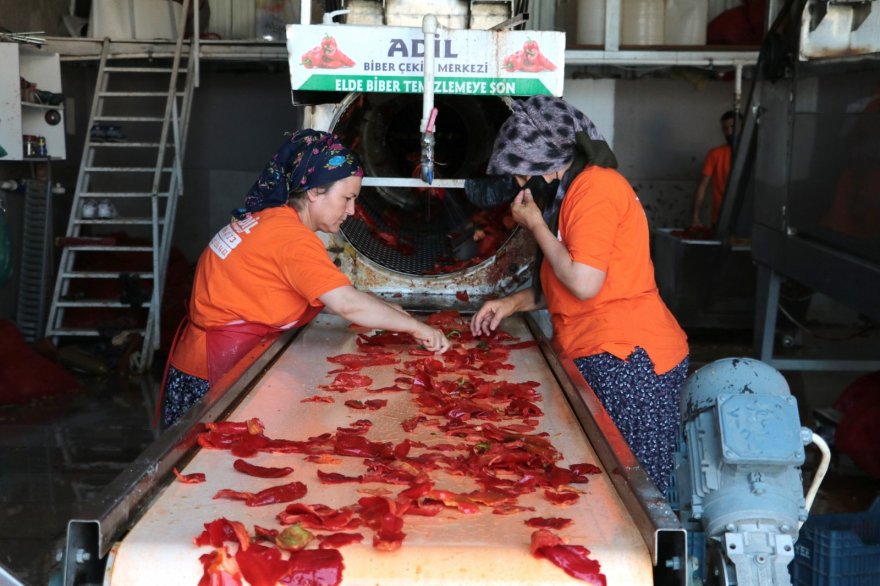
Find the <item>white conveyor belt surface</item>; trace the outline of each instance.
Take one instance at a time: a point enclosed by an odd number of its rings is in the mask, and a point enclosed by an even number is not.
[[[435,517],[405,516],[405,540],[398,551],[386,552],[372,548],[372,531],[365,527],[355,530],[364,534],[364,542],[343,547],[343,585],[531,585],[583,584],[546,560],[533,557],[528,548],[533,530],[523,522],[532,517],[565,517],[574,520],[567,528],[555,531],[568,543],[587,547],[611,586],[652,584],[652,567],[649,551],[604,470],[585,484],[571,485],[582,493],[574,506],[557,506],[544,499],[543,491],[519,496],[518,505],[535,507],[535,511],[496,516],[488,506],[471,516],[446,508]],[[308,485],[308,494],[297,502],[338,507],[355,504],[365,488],[389,488],[391,497],[407,487],[376,483],[323,485],[318,481],[316,470],[354,475],[363,474],[363,458],[341,457],[342,463],[330,466],[306,462],[304,454],[261,453],[247,461],[264,466],[292,466],[296,472],[282,479],[263,479],[239,473],[231,465],[236,458],[227,451],[200,449],[181,473],[205,472],[208,480],[200,484],[169,483],[115,549],[105,577],[105,584],[125,586],[198,583],[203,571],[198,557],[212,548],[194,546],[193,540],[209,522],[221,517],[241,522],[253,533],[253,525],[280,529],[276,516],[287,504],[247,507],[243,502],[211,499],[221,488],[253,492],[297,480]],[[229,416],[230,422],[261,418],[267,437],[302,441],[367,417],[375,424],[365,437],[374,441],[398,443],[406,438],[431,444],[457,442],[435,427],[418,426],[411,434],[401,428],[401,421],[420,413],[409,392],[370,394],[361,389],[342,394],[324,392],[317,387],[333,380],[327,356],[356,352],[356,333],[342,319],[322,314],[299,334]],[[508,362],[516,367],[485,378],[539,382],[544,414],[535,432],[547,432],[555,448],[565,457],[560,466],[586,462],[601,466],[538,346],[512,351]],[[434,472],[435,488],[466,492],[480,488],[469,478]],[[361,370],[375,381],[370,388],[390,386],[399,374],[394,367],[380,366]],[[375,411],[354,410],[342,405],[347,399],[387,398],[387,407]],[[533,339],[523,319],[514,318],[504,321],[504,329],[521,340]],[[333,395],[336,403],[300,402],[316,393]]]

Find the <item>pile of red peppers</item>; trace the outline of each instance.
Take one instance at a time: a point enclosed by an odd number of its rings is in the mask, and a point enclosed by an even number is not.
[[[375,549],[389,552],[400,548],[406,539],[405,520],[408,515],[432,516],[449,509],[466,516],[488,512],[501,515],[528,513],[535,509],[518,504],[518,496],[540,491],[549,502],[562,507],[577,502],[581,495],[572,485],[588,483],[588,477],[601,471],[593,464],[558,465],[563,458],[544,433],[536,433],[542,413],[536,381],[514,382],[489,378],[514,368],[507,362],[511,352],[537,345],[532,341],[520,342],[500,329],[490,338],[474,339],[464,318],[455,311],[441,311],[429,316],[426,322],[443,330],[454,346],[442,356],[413,348],[414,342],[408,335],[386,332],[357,335],[358,352],[331,357],[333,380],[320,390],[342,394],[357,389],[367,393],[409,393],[420,414],[400,422],[405,433],[424,425],[443,432],[448,441],[432,444],[406,439],[397,444],[368,439],[372,423],[367,418],[303,441],[268,438],[260,420],[209,423],[197,439],[202,448],[225,450],[237,457],[231,466],[243,474],[270,479],[286,478],[294,472],[293,467],[262,467],[246,461],[262,452],[306,454],[306,460],[327,466],[342,462],[341,458],[358,458],[364,463],[363,473],[353,477],[318,469],[318,480],[324,484],[356,483],[398,486],[397,490],[363,488],[358,501],[337,509],[318,503],[295,502],[307,495],[306,484],[293,480],[253,493],[223,488],[213,498],[239,500],[246,506],[286,505],[277,515],[278,527],[254,527],[252,533],[240,522],[221,518],[206,523],[204,531],[193,540],[197,547],[210,546],[212,551],[201,556],[204,572],[199,586],[230,585],[272,586],[276,584],[330,586],[341,583],[344,566],[340,548],[363,541],[367,532]],[[564,530],[573,521],[563,517],[528,517],[523,523],[532,530],[529,548],[534,557],[549,560],[571,576],[591,584],[605,585],[605,577],[585,546],[567,544],[554,531]],[[473,479],[479,489],[459,494],[438,486],[437,471]],[[370,366],[394,367],[399,373],[392,387],[370,388],[374,381],[359,371]],[[385,408],[385,399],[345,400],[348,408],[374,410]],[[181,474],[174,470],[181,482],[197,483],[205,480],[204,473]],[[303,401],[334,403],[331,395],[317,395]]]

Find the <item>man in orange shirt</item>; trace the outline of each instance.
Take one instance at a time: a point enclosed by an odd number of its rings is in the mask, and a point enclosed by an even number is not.
[[[666,490],[679,437],[680,418],[679,393],[688,369],[688,348],[685,335],[659,296],[650,259],[648,223],[642,206],[626,179],[616,171],[617,161],[601,134],[585,115],[560,98],[537,96],[513,104],[513,113],[499,131],[487,171],[490,175],[512,174],[522,188],[510,206],[514,220],[532,234],[541,252],[532,289],[523,290],[506,297],[486,302],[470,320],[475,336],[493,332],[504,318],[516,312],[548,307],[556,339],[567,358],[572,359],[611,417],[646,472],[660,491]]]
[[[702,177],[695,196],[692,224],[694,226],[703,226],[701,212],[707,189],[711,183],[712,193],[711,226],[717,223],[731,167],[732,147],[735,135],[736,115],[735,111],[727,111],[720,117],[721,128],[726,140],[726,144],[710,149],[703,164]]]
[[[280,148],[247,195],[245,206],[232,212],[236,219],[217,233],[199,258],[189,308],[189,321],[173,348],[161,403],[163,425],[170,425],[208,391],[234,364],[267,337],[307,323],[326,307],[337,315],[363,326],[408,333],[428,350],[443,353],[450,345],[443,332],[418,321],[400,308],[354,288],[347,276],[334,265],[316,232],[336,233],[345,219],[354,213],[354,202],[360,191],[363,170],[355,155],[333,135],[308,129],[294,133]]]

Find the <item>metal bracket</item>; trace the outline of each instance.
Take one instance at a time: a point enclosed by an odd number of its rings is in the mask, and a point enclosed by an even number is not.
[[[99,550],[101,528],[99,522],[95,521],[71,520],[68,524],[67,539],[63,561],[63,586],[72,586],[85,583],[98,583],[102,581],[103,570]]]

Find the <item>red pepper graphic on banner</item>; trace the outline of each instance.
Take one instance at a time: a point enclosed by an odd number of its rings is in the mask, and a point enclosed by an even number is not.
[[[506,57],[503,63],[503,68],[509,72],[521,71],[528,72],[555,71],[556,66],[541,53],[538,43],[533,40],[528,40],[523,44],[523,49],[512,54]]]
[[[307,68],[327,68],[331,69],[352,67],[356,63],[346,55],[338,48],[336,40],[331,35],[326,35],[321,41],[319,45],[306,52],[302,57],[302,64]]]

